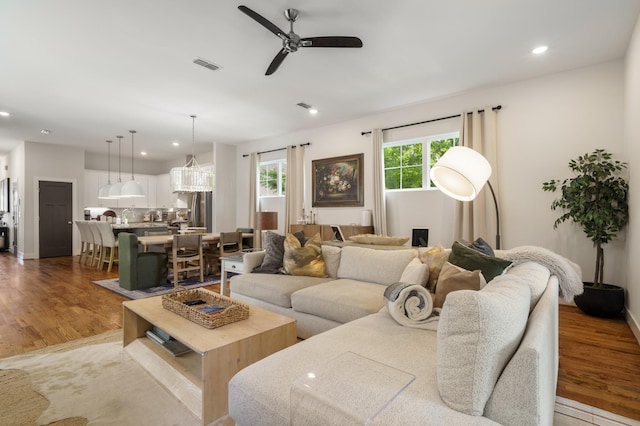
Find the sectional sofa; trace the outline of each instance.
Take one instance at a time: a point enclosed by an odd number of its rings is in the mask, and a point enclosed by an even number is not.
[[[318,425],[368,424],[381,425],[456,425],[461,424],[552,425],[558,367],[558,280],[545,265],[529,261],[519,262],[478,291],[460,290],[449,294],[433,330],[403,326],[389,315],[383,296],[387,286],[403,279],[424,280],[417,250],[380,251],[355,247],[338,248],[322,246],[329,277],[323,278],[260,274],[246,274],[232,277],[231,297],[296,318],[303,341],[245,368],[233,377],[229,384],[229,413],[238,426],[299,424]],[[245,256],[247,270],[259,264],[260,251]]]

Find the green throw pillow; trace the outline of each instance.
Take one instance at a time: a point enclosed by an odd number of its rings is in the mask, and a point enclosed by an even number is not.
[[[456,241],[453,245],[448,260],[451,264],[458,266],[467,270],[481,270],[487,282],[500,275],[512,264],[512,262],[483,254]]]

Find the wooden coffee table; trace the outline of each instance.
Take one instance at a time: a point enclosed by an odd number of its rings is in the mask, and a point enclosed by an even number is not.
[[[148,298],[123,302],[124,319],[123,342],[126,351],[198,417],[205,425],[228,415],[228,382],[234,374],[249,365],[269,355],[297,343],[295,320],[251,305],[249,318],[214,329],[208,329],[163,308],[161,302],[162,296]],[[147,338],[145,332],[157,326],[194,351],[178,357],[174,357]]]

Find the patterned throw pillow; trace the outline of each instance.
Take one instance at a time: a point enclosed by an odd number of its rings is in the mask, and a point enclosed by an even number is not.
[[[293,234],[288,234],[284,243],[284,253],[283,264],[285,272],[292,275],[302,276],[323,277],[328,277],[325,264],[322,256],[321,239],[320,234],[318,233],[310,239],[302,246],[299,240]]]
[[[270,231],[266,231],[263,241],[263,246],[265,250],[265,255],[262,264],[258,267],[253,269],[252,273],[256,273],[277,274],[282,273],[284,250],[284,246],[285,236]],[[305,238],[302,231],[299,231],[293,234],[299,241],[301,243],[303,243]]]

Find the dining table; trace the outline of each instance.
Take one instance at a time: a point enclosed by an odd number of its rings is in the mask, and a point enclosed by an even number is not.
[[[149,246],[163,246],[166,248],[171,248],[173,243],[173,238],[174,234],[168,234],[166,235],[158,235],[138,236],[138,243],[144,246],[144,251],[147,251]],[[220,233],[202,233],[202,241],[203,245],[209,245],[218,243],[220,238]],[[244,238],[249,238],[253,236],[253,233],[243,233],[242,236]]]

